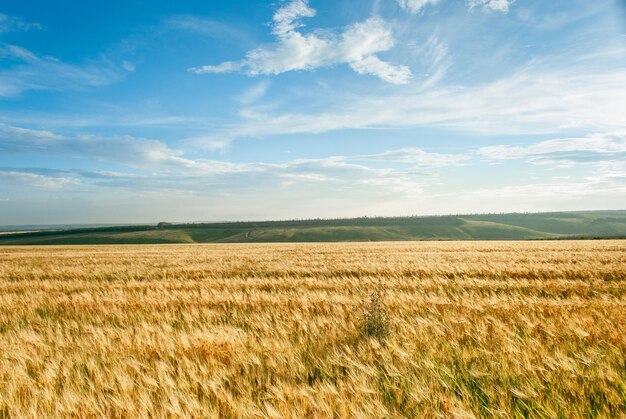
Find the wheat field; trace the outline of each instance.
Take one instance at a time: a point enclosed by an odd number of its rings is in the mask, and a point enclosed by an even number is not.
[[[29,247],[0,247],[0,417],[352,417],[626,417],[626,241],[543,241],[539,242],[428,242],[301,244]],[[389,326],[387,339],[364,335],[361,320],[371,290],[380,290]]]

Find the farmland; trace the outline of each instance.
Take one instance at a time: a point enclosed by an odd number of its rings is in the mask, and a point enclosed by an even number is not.
[[[154,416],[179,415],[220,417],[485,417],[624,417],[626,411],[626,240],[595,241],[477,242],[421,242],[95,246],[0,247],[0,417],[69,416]],[[389,323],[389,335],[384,340],[364,335],[360,319],[371,291],[380,290]]]
[[[136,225],[77,228],[67,227],[45,230],[0,234],[0,245],[62,245],[109,244],[223,243],[306,242],[410,241],[415,240],[523,240],[597,238],[626,238],[626,211],[591,211],[535,213],[488,214],[400,217],[366,217],[347,219],[324,219],[302,220],[230,222]],[[31,231],[34,226],[22,226]]]

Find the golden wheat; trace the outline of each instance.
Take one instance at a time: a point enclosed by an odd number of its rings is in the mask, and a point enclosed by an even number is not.
[[[175,416],[214,417],[557,417],[626,417],[626,241],[545,242],[487,242],[122,246],[0,248],[0,417],[72,416],[77,417],[152,417]],[[359,330],[363,300],[378,286],[382,287],[390,331],[386,341],[368,337]]]

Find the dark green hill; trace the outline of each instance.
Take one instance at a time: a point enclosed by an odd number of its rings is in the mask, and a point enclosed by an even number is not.
[[[283,221],[177,224],[161,223],[157,226],[132,226],[68,229],[7,234],[0,234],[0,245],[79,244],[132,244],[185,243],[286,242],[390,241],[401,240],[509,240],[595,238],[626,238],[626,211],[590,211],[586,212],[563,212],[524,214],[520,213],[447,216],[334,219],[297,220]]]

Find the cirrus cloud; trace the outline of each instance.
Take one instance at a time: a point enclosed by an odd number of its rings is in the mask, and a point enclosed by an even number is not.
[[[0,98],[16,96],[25,91],[34,90],[80,90],[107,85],[122,79],[126,74],[134,70],[131,63],[122,63],[122,65],[116,65],[106,61],[83,65],[75,65],[63,62],[52,56],[40,56],[25,48],[15,45],[0,43],[0,62],[4,61],[8,62],[0,71]]]
[[[489,10],[498,11],[504,13],[508,13],[510,6],[512,2],[511,0],[469,0],[468,5],[469,3],[470,10],[475,8],[480,7],[484,10]]]
[[[419,13],[423,8],[429,4],[435,5],[441,0],[398,0],[398,3],[401,8],[413,14]]]
[[[33,187],[43,189],[58,189],[70,185],[75,185],[80,184],[80,179],[74,176],[65,176],[53,171],[44,171],[44,173],[38,173],[31,170],[17,169],[12,169],[0,168],[0,184],[8,184],[12,186],[22,186]]]
[[[624,161],[626,157],[626,131],[608,133],[596,133],[584,137],[557,139],[548,140],[524,146],[502,145],[483,147],[479,149],[479,154],[491,161],[521,159],[526,159],[535,164],[551,164],[570,165],[584,163],[593,163],[601,161]]]
[[[13,16],[1,13],[0,14],[0,33],[6,32],[21,31],[28,31],[34,29],[40,30],[45,28],[41,24],[37,23],[28,22],[17,16]]]
[[[511,4],[514,0],[468,0],[468,6],[470,10],[477,8],[481,8],[484,10],[489,10],[498,11],[503,13],[507,13]],[[401,8],[412,14],[416,14],[422,11],[426,6],[438,4],[441,0],[396,0]]]

